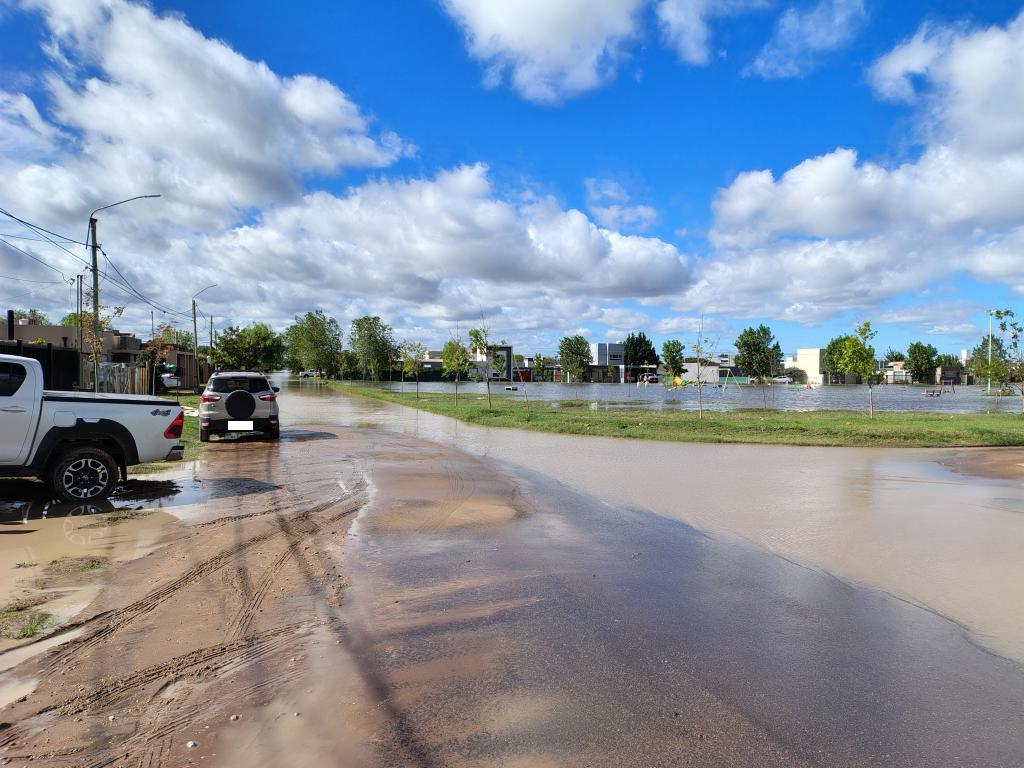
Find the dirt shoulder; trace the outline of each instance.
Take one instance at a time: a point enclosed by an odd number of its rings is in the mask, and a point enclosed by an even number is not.
[[[35,765],[179,765],[216,755],[212,732],[233,723],[244,729],[259,708],[309,682],[311,671],[303,661],[313,648],[335,643],[331,636],[332,616],[345,587],[341,548],[351,520],[368,501],[367,485],[352,463],[340,462],[345,438],[336,433],[297,430],[280,445],[257,442],[226,446],[205,465],[200,487],[175,510],[187,523],[170,531],[162,547],[132,562],[104,565],[103,590],[96,599],[63,630],[75,638],[6,672],[0,691],[35,689],[0,711],[0,759],[32,759]],[[334,680],[341,691],[354,679],[338,664]],[[75,568],[63,567],[59,577],[72,582]],[[317,443],[333,443],[333,450],[317,450]]]

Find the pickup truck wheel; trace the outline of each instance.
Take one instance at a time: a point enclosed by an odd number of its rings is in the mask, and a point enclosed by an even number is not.
[[[49,487],[56,498],[63,501],[79,501],[105,498],[111,494],[119,479],[118,464],[110,454],[100,448],[84,447],[72,449],[66,452],[50,465],[47,478]]]

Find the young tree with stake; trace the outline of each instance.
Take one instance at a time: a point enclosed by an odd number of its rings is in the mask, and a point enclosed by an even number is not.
[[[425,346],[416,342],[406,340],[399,345],[399,349],[402,360],[403,372],[403,392],[404,390],[404,379],[406,375],[415,376],[416,386],[416,399],[419,400],[419,376],[425,354],[427,350]]]
[[[870,322],[863,322],[856,330],[854,335],[846,337],[839,352],[837,362],[840,370],[848,375],[858,376],[865,380],[868,386],[869,417],[873,418],[873,386],[877,366],[874,347],[870,345],[871,340],[876,336],[877,332],[872,330]]]
[[[459,394],[459,381],[461,377],[466,375],[470,368],[470,354],[459,338],[453,338],[446,342],[442,350],[442,370],[445,376],[455,376],[455,401],[457,406]]]

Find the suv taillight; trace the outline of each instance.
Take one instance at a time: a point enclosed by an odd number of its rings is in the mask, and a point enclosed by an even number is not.
[[[276,394],[270,393],[271,394],[266,394],[258,396],[261,401],[267,401],[269,402],[276,401]]]
[[[181,439],[184,423],[184,413],[180,409],[176,417],[164,431],[164,437],[168,439]]]
[[[213,403],[218,401],[222,398],[218,395],[215,395],[203,393],[200,399],[202,403]]]

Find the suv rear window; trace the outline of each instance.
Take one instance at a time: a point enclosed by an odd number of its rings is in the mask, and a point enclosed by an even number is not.
[[[20,388],[26,377],[26,368],[20,364],[4,362],[0,364],[0,397],[9,397],[14,395]]]
[[[229,378],[215,378],[210,380],[208,387],[210,391],[218,393],[229,393],[238,390],[247,391],[251,393],[265,392],[271,389],[266,379],[262,377],[233,377]]]

